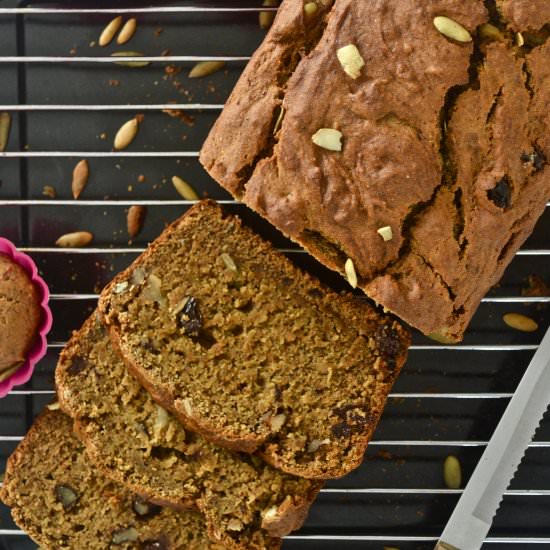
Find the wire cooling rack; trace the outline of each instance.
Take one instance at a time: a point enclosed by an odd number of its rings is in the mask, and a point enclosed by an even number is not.
[[[337,287],[343,283],[215,185],[196,160],[201,144],[248,59],[265,34],[257,23],[261,0],[173,2],[162,6],[117,2],[117,8],[75,2],[57,3],[0,1],[0,111],[11,114],[12,126],[6,151],[0,155],[0,233],[32,255],[51,289],[54,320],[47,356],[39,365],[31,381],[0,401],[0,459],[3,465],[38,413],[52,397],[55,361],[71,330],[77,328],[93,308],[101,287],[117,272],[127,266],[164,227],[188,208],[192,201],[181,200],[169,181],[174,174],[190,182],[199,193],[219,200],[288,254],[294,261]],[[535,275],[550,283],[550,211],[548,207],[531,238],[517,255],[500,284],[483,301],[462,344],[455,346],[438,345],[415,332],[410,358],[395,387],[362,467],[345,478],[327,483],[302,530],[285,540],[284,549],[333,549],[432,548],[461,492],[444,488],[441,464],[450,453],[459,457],[467,481],[550,320],[549,296],[522,296],[528,276]],[[486,544],[491,548],[524,548],[536,544],[550,546],[550,422],[544,422],[504,500]],[[117,14],[138,18],[138,32],[127,45],[100,48],[96,42],[103,27]],[[36,548],[12,522],[7,508],[0,508],[0,547],[7,550]],[[137,115],[144,115],[136,141],[125,151],[112,151],[113,135],[125,121]],[[132,242],[126,232],[126,210],[133,204],[147,205],[148,212],[143,232]],[[62,233],[79,230],[92,231],[95,240],[87,248],[59,249],[53,244]],[[516,332],[503,325],[503,313],[521,312],[538,321],[541,330],[531,334]],[[79,200],[72,199],[70,184],[73,167],[81,159],[89,160],[90,182]],[[186,75],[196,61],[225,60],[226,69],[201,80],[189,80]],[[116,61],[151,61],[147,67],[132,68],[115,64],[112,51],[132,52]],[[166,109],[183,111],[185,116],[169,117]]]

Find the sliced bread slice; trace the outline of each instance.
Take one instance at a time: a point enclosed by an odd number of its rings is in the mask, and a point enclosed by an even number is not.
[[[249,453],[258,450],[267,461],[283,471],[309,478],[340,477],[360,464],[366,447],[381,414],[388,393],[406,357],[410,334],[395,320],[376,311],[364,298],[332,292],[302,271],[233,216],[225,215],[213,201],[202,201],[171,225],[128,269],[117,276],[101,295],[99,307],[129,368],[159,403],[173,411],[185,426],[224,446]]]
[[[205,515],[210,536],[228,548],[239,550],[278,548],[281,542],[278,538],[301,526],[321,483],[285,474],[275,469],[256,456],[226,450],[183,428],[164,408],[160,407],[127,371],[119,355],[115,352],[99,315],[93,314],[79,331],[75,333],[62,353],[56,371],[56,382],[61,408],[75,419],[75,430],[86,446],[89,456],[103,473],[153,502],[181,508],[196,507]]]
[[[120,549],[161,550],[183,549],[192,550],[223,550],[223,546],[209,541],[203,516],[193,511],[179,512],[169,508],[155,506],[102,476],[89,460],[82,445],[72,431],[72,421],[60,411],[47,410],[40,415],[8,461],[0,497],[10,508],[15,522],[42,548],[50,550],[106,550],[112,548]]]

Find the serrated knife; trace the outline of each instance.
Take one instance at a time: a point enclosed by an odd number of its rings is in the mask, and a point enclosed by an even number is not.
[[[542,418],[550,403],[550,328],[548,328],[542,341],[517,388],[452,514],[435,548],[437,550],[478,550],[482,545],[488,533],[505,491],[511,482],[529,444],[532,440]]]

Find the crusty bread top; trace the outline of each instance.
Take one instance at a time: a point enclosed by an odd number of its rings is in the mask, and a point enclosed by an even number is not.
[[[343,274],[348,257],[353,261],[360,286],[375,301],[427,334],[448,342],[459,341],[483,296],[499,279],[515,253],[532,230],[550,197],[550,111],[540,106],[550,104],[549,43],[550,3],[546,0],[426,0],[374,1],[335,0],[328,15],[319,11],[313,19],[305,17],[302,2],[284,0],[269,34],[246,68],[201,151],[201,162],[214,179],[329,267]],[[336,53],[347,45],[354,45],[365,64],[355,79],[344,71]],[[313,136],[322,128],[341,132],[342,151],[328,150],[313,143]],[[461,24],[466,37],[458,41],[443,27]],[[304,48],[294,36],[311,35],[311,48]],[[434,24],[438,17],[447,17],[439,31]]]

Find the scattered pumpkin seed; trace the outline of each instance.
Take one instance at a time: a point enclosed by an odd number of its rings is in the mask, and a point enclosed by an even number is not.
[[[122,150],[127,148],[132,142],[136,137],[139,125],[137,118],[132,118],[132,119],[123,124],[117,132],[115,136],[114,143],[114,148],[117,150]]]
[[[343,136],[341,132],[337,130],[329,128],[320,128],[312,137],[312,141],[318,146],[328,150],[340,152],[342,149],[342,145],[341,141]]]
[[[284,117],[285,111],[284,107],[281,104],[280,109],[280,111],[273,130],[273,135],[276,135],[280,128]]]
[[[450,489],[456,489],[460,488],[462,481],[462,475],[461,466],[460,462],[457,457],[450,455],[445,458],[443,468],[443,472],[445,485]]]
[[[361,70],[365,64],[364,60],[355,44],[350,44],[337,50],[337,57],[343,69],[347,75],[356,80],[361,74]]]
[[[345,263],[344,267],[346,276],[348,282],[352,288],[356,288],[358,283],[357,275],[355,269],[354,264],[351,258],[348,258]]]
[[[189,78],[202,78],[210,75],[222,69],[226,65],[225,61],[205,61],[198,63],[193,67],[189,73]]]
[[[88,245],[93,239],[93,234],[87,231],[79,231],[65,234],[58,238],[55,244],[60,247],[66,248],[70,248],[81,247]]]
[[[523,332],[534,332],[538,330],[538,324],[532,319],[522,314],[516,313],[508,313],[503,316],[504,323],[510,327]]]
[[[60,408],[59,402],[56,401],[56,402],[51,403],[47,405],[47,408],[51,411],[59,410]]]
[[[318,9],[318,5],[314,2],[307,2],[304,6],[304,13],[306,20],[310,19],[317,13]]]
[[[108,45],[112,40],[119,29],[121,25],[122,21],[122,16],[118,16],[111,20],[106,26],[101,33],[98,42],[99,46],[103,47]]]
[[[151,61],[118,61],[114,64],[135,68],[144,67],[150,65]],[[145,54],[135,51],[119,51],[111,54],[111,56],[118,57],[141,57]]]
[[[172,176],[172,182],[175,188],[180,195],[186,200],[200,200],[198,195],[191,185],[181,178],[177,176]]]
[[[72,190],[73,198],[77,200],[85,188],[87,184],[89,176],[89,168],[87,160],[84,159],[78,162],[73,171],[72,182],[71,186]]]
[[[142,205],[134,205],[129,208],[127,216],[127,230],[130,238],[135,238],[140,232],[143,226],[147,211],[146,207]]]
[[[8,112],[0,113],[0,152],[5,151],[8,143],[10,130],[11,126],[11,116]]]
[[[393,236],[392,228],[390,226],[386,226],[378,229],[377,232],[383,239],[385,242],[392,240]]]
[[[524,46],[525,42],[524,38],[521,32],[517,32],[516,35],[516,43],[518,47],[520,47]]]
[[[232,271],[236,272],[237,270],[237,266],[233,259],[230,255],[226,253],[221,253],[221,258],[227,268]]]
[[[137,21],[135,18],[131,18],[125,23],[116,39],[116,44],[122,45],[128,42],[132,38],[136,31],[137,27]]]
[[[472,41],[472,37],[468,30],[457,22],[445,16],[438,16],[434,18],[433,23],[436,29],[445,36],[458,42],[466,43]]]
[[[275,11],[259,11],[259,27],[266,30],[270,28],[274,20],[276,13]],[[262,6],[267,7],[275,7],[279,4],[278,0],[263,0]]]

